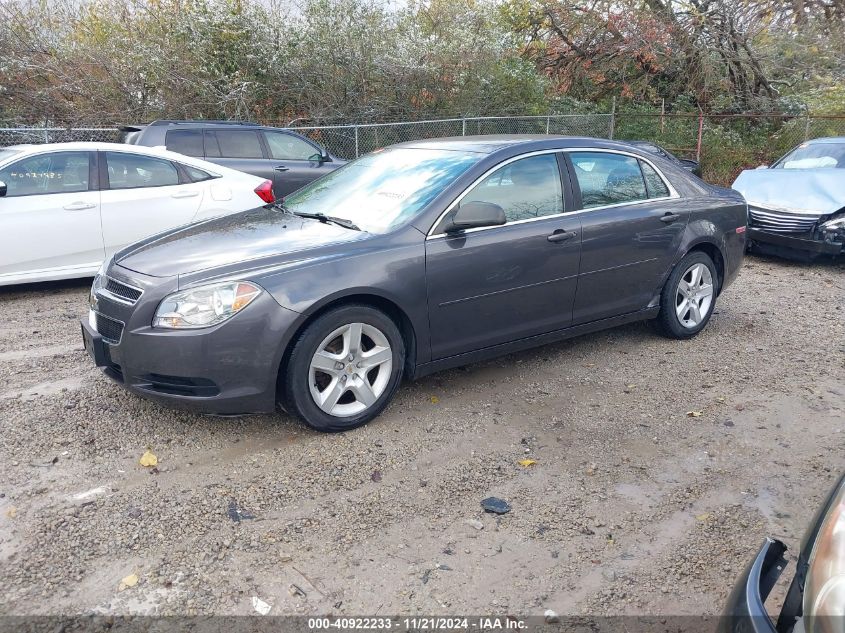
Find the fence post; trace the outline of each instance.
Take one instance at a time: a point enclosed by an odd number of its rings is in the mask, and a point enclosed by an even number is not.
[[[809,110],[806,114],[804,140],[805,142],[809,140],[810,128],[810,117]]]
[[[609,139],[613,140],[615,132],[616,114],[616,98],[615,94],[612,98],[612,108],[610,118],[610,124]]]
[[[355,157],[358,158],[359,156],[359,127],[356,125],[354,128],[355,150]]]
[[[461,118],[462,120],[462,136],[466,136],[466,119],[464,115],[463,114]]]
[[[697,141],[696,156],[696,161],[700,162],[701,151],[703,131],[704,118],[703,111],[700,109],[699,118],[698,137]]]

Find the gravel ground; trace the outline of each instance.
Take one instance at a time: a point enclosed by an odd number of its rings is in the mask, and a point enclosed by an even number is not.
[[[691,342],[661,339],[645,324],[636,324],[445,373],[404,385],[386,413],[365,428],[339,435],[318,435],[285,416],[209,417],[170,410],[124,392],[94,369],[81,348],[77,317],[85,313],[88,281],[0,289],[3,323],[0,338],[0,613],[15,614],[253,614],[253,595],[272,606],[270,614],[370,614],[541,613],[548,608],[562,614],[717,614],[735,579],[767,534],[784,539],[793,553],[813,512],[843,466],[845,443],[845,264],[805,265],[749,257],[738,281],[722,296],[708,329]],[[490,495],[507,499],[513,509],[502,517],[484,513],[479,502]],[[157,468],[143,468],[138,460],[148,448],[159,458]]]

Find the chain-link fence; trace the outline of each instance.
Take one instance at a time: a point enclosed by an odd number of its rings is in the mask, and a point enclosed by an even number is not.
[[[395,143],[431,138],[458,136],[502,134],[556,134],[580,136],[607,137],[612,136],[612,114],[575,114],[565,115],[510,117],[478,117],[353,125],[307,126],[290,128],[322,144],[332,153],[342,158],[349,159]]]
[[[741,170],[772,162],[805,140],[826,136],[845,136],[845,116],[773,115],[709,115],[690,113],[671,113],[615,112],[608,114],[582,114],[512,117],[472,117],[387,123],[311,126],[298,126],[289,128],[318,142],[339,158],[350,159],[395,143],[439,137],[501,134],[549,134],[652,141],[681,156],[700,159],[704,178],[711,182],[729,185]],[[117,127],[83,128],[18,127],[0,129],[0,147],[16,144],[76,141],[119,141],[120,133]]]
[[[21,144],[32,144],[66,142],[89,141],[118,142],[119,138],[119,130],[114,127],[92,128],[66,128],[44,127],[17,127],[13,128],[0,128],[0,147]]]

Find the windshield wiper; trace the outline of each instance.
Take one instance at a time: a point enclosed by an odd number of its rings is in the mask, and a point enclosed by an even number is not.
[[[323,223],[332,223],[342,227],[357,231],[361,231],[360,227],[349,220],[343,218],[328,216],[322,213],[313,213],[294,211],[285,206],[283,203],[277,201],[273,204],[283,211],[292,215],[299,217],[318,220]]]

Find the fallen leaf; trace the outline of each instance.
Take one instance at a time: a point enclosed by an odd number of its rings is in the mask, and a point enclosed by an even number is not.
[[[9,518],[15,518],[17,513],[17,511],[16,507],[12,506],[8,508],[6,512],[6,516]]]
[[[528,458],[524,459],[520,460],[519,459],[518,464],[523,467],[529,467],[534,465],[538,462],[536,460]]]
[[[123,578],[120,582],[118,589],[118,591],[122,591],[128,588],[134,587],[137,583],[139,579],[137,575],[133,573]]]
[[[382,478],[382,474],[380,470],[375,470],[371,475],[371,480],[374,482],[381,482]]]
[[[158,465],[158,460],[156,456],[148,449],[141,457],[139,462],[142,466],[146,467],[150,467]]]
[[[589,465],[589,466],[585,471],[585,473],[589,476],[591,476],[595,474],[597,470],[597,467],[595,463],[593,463]]]
[[[706,521],[710,516],[710,512],[706,512],[696,516],[696,520],[701,521]]]
[[[689,417],[701,417],[703,413],[702,411],[697,411],[691,410],[693,411],[689,411],[685,414]]]
[[[430,399],[430,400],[432,404],[436,404],[439,403],[439,398],[436,396],[432,396]]]

